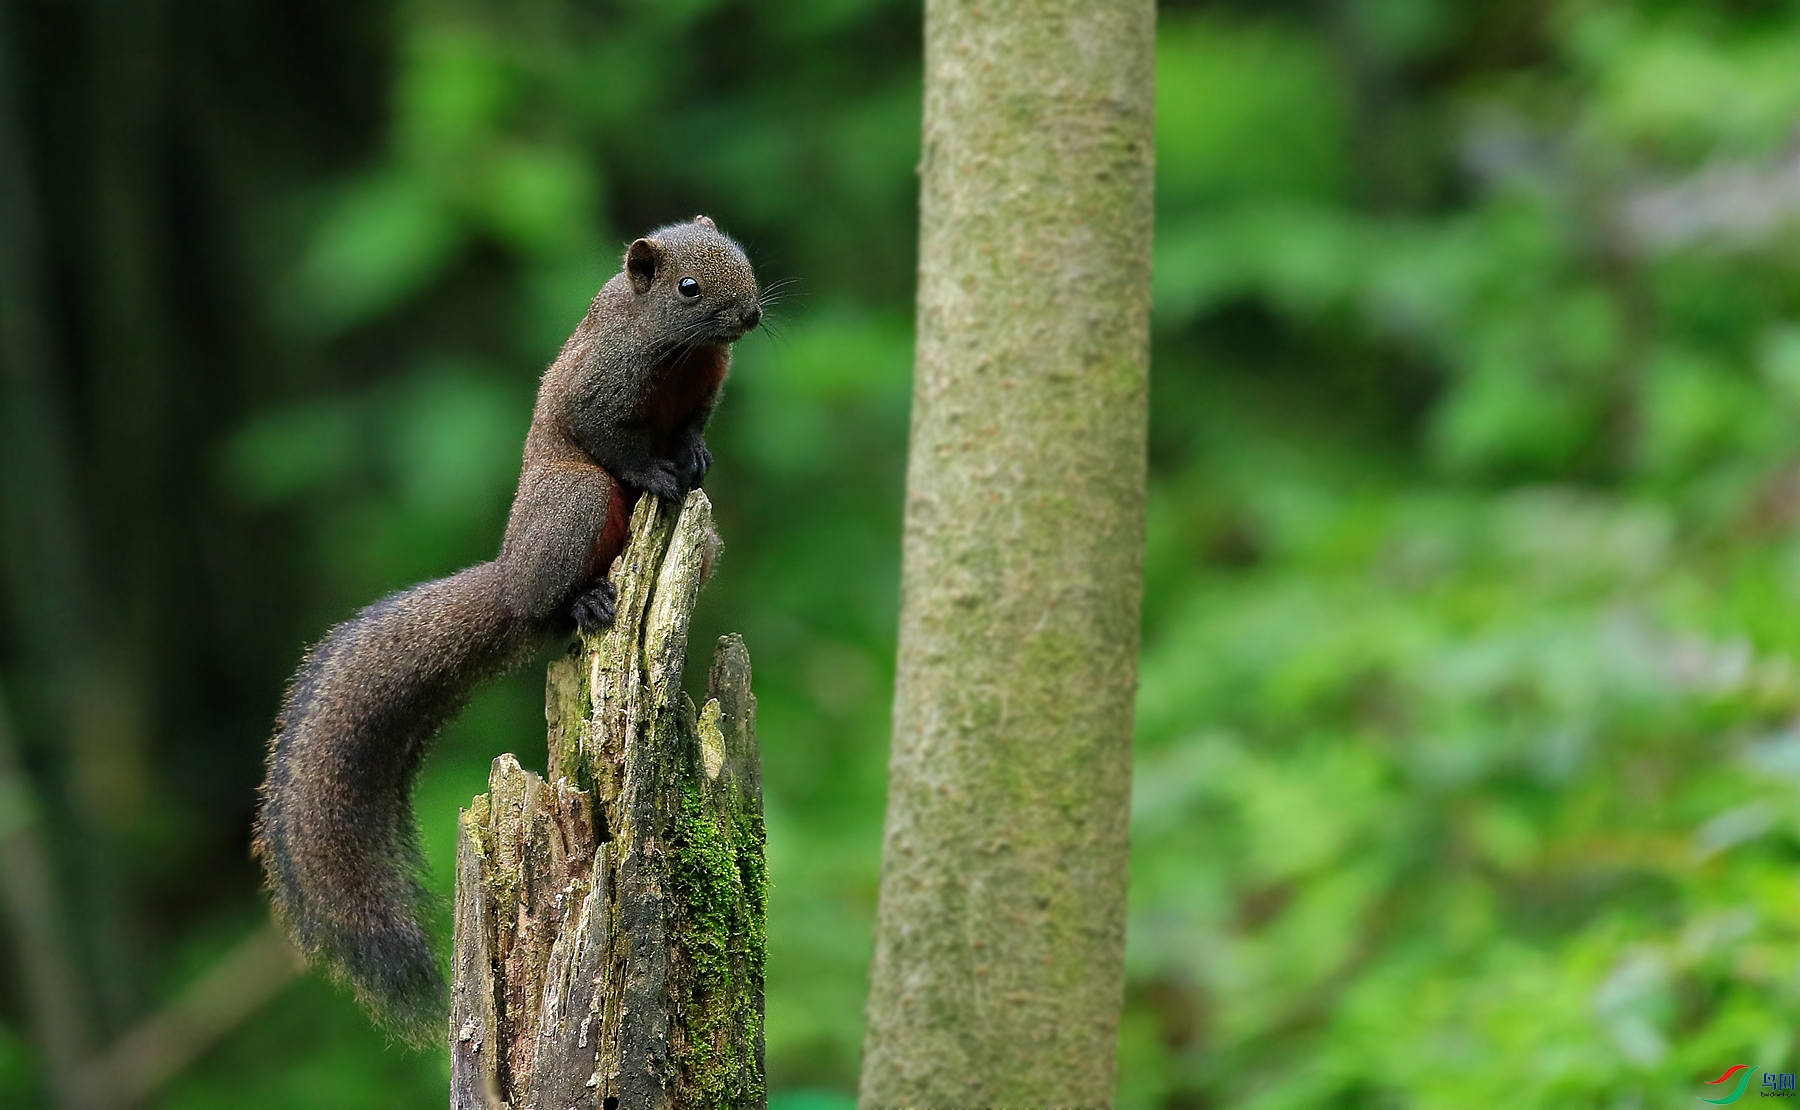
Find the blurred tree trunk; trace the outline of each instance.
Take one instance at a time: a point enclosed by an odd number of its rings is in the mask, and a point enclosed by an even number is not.
[[[81,601],[83,550],[77,525],[74,453],[57,394],[65,374],[48,319],[52,267],[46,245],[36,162],[29,139],[20,59],[32,44],[14,26],[15,12],[0,8],[0,444],[7,448],[0,466],[0,633],[6,633],[12,689],[57,723],[57,744],[81,745],[83,704],[107,700],[77,694],[107,685],[86,667],[96,640]],[[96,981],[113,968],[105,955],[75,941],[78,919],[66,911],[64,876],[57,874],[54,844],[73,840],[81,851],[93,847],[88,836],[73,836],[28,767],[28,743],[23,723],[15,736],[9,706],[0,742],[0,890],[24,982],[24,1005],[41,1053],[45,1084],[60,1107],[78,1107],[80,1068],[94,1044]]]
[[[79,1080],[93,1043],[87,1015],[87,997],[66,934],[65,917],[53,873],[53,855],[40,820],[37,793],[18,762],[5,700],[0,698],[0,796],[7,804],[0,811],[0,917],[7,925],[28,1023],[38,1047],[45,1080],[58,1107],[84,1109],[97,1104],[83,1100]]]
[[[616,623],[578,655],[551,666],[548,698],[550,782],[523,770],[510,754],[494,760],[489,789],[462,813],[457,862],[451,1052],[453,1110],[698,1107],[746,1110],[765,1106],[762,1035],[765,889],[760,771],[747,652],[736,635],[721,637],[709,674],[706,705],[698,713],[681,686],[691,607],[718,549],[709,502],[696,491],[679,517],[646,496],[634,511],[631,541],[613,578],[619,589]]]
[[[168,366],[158,318],[159,123],[166,106],[162,78],[167,53],[163,4],[108,2],[67,14],[76,36],[61,48],[85,60],[66,67],[92,81],[91,94],[60,97],[33,86],[26,52],[45,49],[48,22],[0,13],[0,439],[9,449],[0,473],[0,545],[5,556],[0,592],[17,642],[27,646],[17,666],[22,747],[53,750],[70,771],[61,789],[44,789],[45,812],[69,872],[50,881],[68,886],[75,912],[57,924],[79,953],[83,997],[69,1001],[93,1011],[102,1032],[118,1032],[137,1016],[143,977],[130,973],[140,951],[129,861],[153,789],[147,704],[167,627],[145,608],[167,549],[166,410],[152,403]],[[32,143],[33,97],[61,102],[63,128],[89,144],[79,259],[56,234],[58,206],[78,207],[55,193],[56,174]],[[109,557],[96,575],[94,548],[82,524],[88,508],[103,523]],[[68,343],[54,325],[60,308],[87,325],[91,347]],[[68,283],[80,296],[59,304],[56,285],[65,266],[82,274]],[[104,495],[84,503],[84,485],[105,485]],[[96,376],[91,391],[71,384],[89,371]]]
[[[901,622],[888,816],[861,1096],[864,1105],[1110,1105],[1121,1003],[1130,757],[1141,592],[1151,245],[1154,10],[1152,0],[927,0],[917,369],[907,488]]]

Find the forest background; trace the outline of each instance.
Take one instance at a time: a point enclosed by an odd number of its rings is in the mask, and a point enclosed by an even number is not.
[[[1237,0],[1163,5],[1158,44],[1157,219],[1150,508],[1121,1106],[1677,1106],[1731,1064],[1800,1068],[1800,5],[1772,0]],[[0,1105],[42,1105],[48,1080],[25,982],[45,933],[68,943],[96,1041],[138,1027],[264,927],[267,911],[246,846],[265,741],[283,684],[307,642],[375,596],[490,556],[502,526],[537,378],[633,234],[703,211],[746,243],[765,283],[793,281],[765,333],[746,340],[710,437],[719,462],[708,482],[728,552],[699,606],[695,641],[739,629],[757,662],[772,877],[767,1038],[772,1107],[814,1110],[852,1105],[881,837],[910,372],[921,9],[887,0],[245,4],[9,0],[0,12],[0,755],[16,763],[0,804],[0,867],[12,894],[0,972]],[[155,1092],[159,1108],[441,1105],[448,1060],[386,1043],[343,994],[311,976],[283,990]],[[502,750],[542,766],[541,668],[534,665],[479,696],[428,763],[417,800],[436,889],[448,890],[455,817]],[[51,900],[19,899],[25,831],[46,849]]]

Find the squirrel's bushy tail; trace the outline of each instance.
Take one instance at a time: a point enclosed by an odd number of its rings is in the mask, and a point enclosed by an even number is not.
[[[419,917],[427,896],[420,880],[422,861],[410,795],[415,775],[434,733],[462,707],[472,686],[522,660],[536,643],[535,629],[508,612],[497,565],[487,562],[387,597],[334,628],[307,654],[287,692],[270,750],[254,849],[265,866],[277,910],[309,959],[322,961],[350,984],[363,1004],[397,1032],[416,1041],[440,1037],[446,1009],[443,977]]]

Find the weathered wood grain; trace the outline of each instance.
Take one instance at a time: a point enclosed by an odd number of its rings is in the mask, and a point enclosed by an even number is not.
[[[546,704],[550,783],[522,769],[510,755],[495,760],[488,791],[462,813],[458,856],[452,1039],[452,1110],[764,1106],[762,1017],[766,885],[759,760],[748,654],[736,635],[721,637],[711,666],[706,704],[697,711],[681,687],[689,618],[719,548],[709,501],[696,490],[678,513],[646,496],[634,511],[631,540],[612,573],[619,590],[616,623],[549,667]]]

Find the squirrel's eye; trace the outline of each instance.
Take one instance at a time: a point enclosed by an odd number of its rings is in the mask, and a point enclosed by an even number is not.
[[[699,296],[700,290],[698,282],[689,276],[680,280],[677,287],[680,294],[684,297],[692,299]]]

